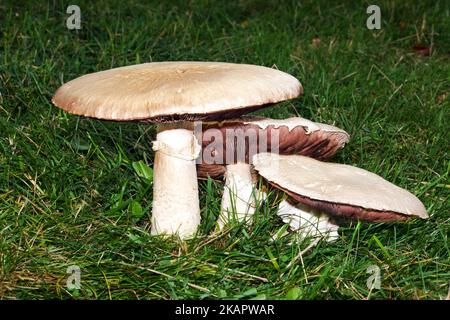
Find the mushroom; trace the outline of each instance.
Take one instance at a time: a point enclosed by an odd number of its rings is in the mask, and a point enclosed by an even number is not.
[[[281,120],[265,118],[244,117],[240,119],[229,120],[217,123],[207,123],[202,126],[202,131],[196,135],[198,140],[202,142],[202,161],[198,165],[198,173],[199,177],[225,178],[225,184],[221,207],[221,212],[218,222],[220,228],[231,220],[236,220],[240,221],[249,220],[254,212],[256,203],[264,198],[264,193],[256,190],[254,178],[251,172],[251,160],[253,155],[262,152],[272,152],[282,154],[299,154],[325,160],[331,157],[348,142],[349,136],[346,132],[336,127],[311,121],[300,117],[295,117]],[[285,208],[289,205],[285,203],[280,208]]]
[[[216,121],[234,117],[268,106],[270,104],[297,97],[303,90],[298,80],[289,74],[273,69],[260,66],[214,62],[155,62],[112,69],[82,76],[65,84],[58,89],[52,100],[55,105],[73,114],[100,119],[119,121],[136,121],[158,124],[157,136],[152,148],[155,150],[151,234],[177,234],[182,238],[190,237],[195,233],[200,221],[197,174],[195,163],[201,148],[193,134],[193,122],[200,120]]]
[[[340,164],[322,162],[308,157],[297,155],[290,156],[267,153],[261,153],[253,156],[253,164],[256,171],[275,188],[283,191],[290,196],[290,199],[308,207],[326,212],[333,216],[376,222],[407,220],[413,217],[425,219],[429,217],[424,206],[418,198],[409,192],[387,181],[378,175],[356,167]]]

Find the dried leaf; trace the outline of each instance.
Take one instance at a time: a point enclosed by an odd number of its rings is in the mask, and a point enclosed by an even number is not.
[[[317,48],[319,47],[321,43],[321,39],[318,37],[314,37],[312,40],[312,44],[311,42],[312,47]]]
[[[423,45],[419,44],[417,44],[412,48],[415,53],[422,56],[429,56],[432,54],[433,50],[432,46]]]

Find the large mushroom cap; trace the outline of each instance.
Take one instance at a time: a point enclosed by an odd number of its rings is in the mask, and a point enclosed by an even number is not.
[[[198,139],[202,146],[201,160],[197,167],[198,177],[203,178],[209,176],[216,179],[222,177],[225,172],[225,165],[233,164],[240,162],[251,164],[253,155],[257,153],[274,151],[280,154],[290,155],[298,154],[315,158],[321,160],[326,160],[330,158],[349,141],[349,135],[345,131],[334,126],[315,122],[299,117],[294,117],[286,119],[273,119],[257,117],[244,117],[239,119],[227,120],[220,122],[210,122],[202,123],[202,131],[196,131]],[[221,154],[213,159],[219,161],[214,163],[208,163],[209,153]],[[217,144],[217,134],[223,143]],[[244,158],[239,159],[242,153]]]
[[[284,191],[295,200],[310,207],[322,210],[334,215],[370,221],[384,221],[405,220],[413,216],[424,218],[428,217],[425,207],[419,199],[409,192],[396,186],[377,175],[362,169],[347,165],[321,162],[311,158],[302,156],[288,156],[266,153],[262,153],[253,156],[253,163],[256,171],[270,183],[277,188]]]
[[[301,85],[295,77],[275,69],[253,65],[212,62],[155,62],[117,68],[85,75],[68,82],[58,89],[52,100],[55,105],[73,114],[108,120],[125,121],[137,120],[157,122],[163,122],[220,119],[236,117],[269,104],[297,97],[302,91]]]

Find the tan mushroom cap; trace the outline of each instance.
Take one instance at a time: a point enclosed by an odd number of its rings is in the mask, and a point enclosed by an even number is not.
[[[302,93],[302,86],[295,77],[275,69],[253,65],[216,62],[154,62],[112,69],[85,75],[68,82],[58,89],[52,100],[55,105],[73,114],[107,120],[126,121],[138,120],[155,122],[190,121],[195,120],[222,119],[236,117],[269,104],[294,98]]]
[[[225,165],[237,163],[237,148],[244,148],[245,158],[239,161],[251,164],[253,154],[261,152],[269,152],[274,149],[279,153],[288,155],[297,154],[308,156],[321,160],[326,160],[330,158],[349,141],[349,134],[342,129],[329,125],[315,122],[299,117],[294,117],[286,119],[275,119],[256,117],[242,117],[242,118],[217,122],[207,122],[202,124],[202,130],[197,138],[201,143],[203,149],[201,161],[196,168],[199,178],[205,178],[209,176],[216,179],[222,177],[226,171]],[[215,133],[210,129],[220,133],[223,144],[219,146],[220,150],[207,147],[216,143],[216,135],[206,135],[207,132]],[[208,152],[219,153],[219,163],[208,163]],[[253,134],[258,139],[253,144],[248,140]],[[226,153],[234,150],[232,162],[228,161],[231,157]],[[245,145],[239,144],[238,140],[245,141]],[[271,147],[276,147],[275,143],[279,146],[275,149]],[[266,148],[261,151],[260,147]],[[237,136],[235,140],[233,134]]]
[[[256,171],[270,183],[277,188],[283,190],[295,200],[311,207],[319,209],[334,215],[371,221],[384,221],[405,220],[413,216],[417,216],[421,218],[429,218],[425,208],[419,199],[408,191],[398,187],[375,174],[359,168],[347,165],[321,162],[312,158],[301,156],[288,156],[266,153],[262,153],[253,156],[253,163]]]

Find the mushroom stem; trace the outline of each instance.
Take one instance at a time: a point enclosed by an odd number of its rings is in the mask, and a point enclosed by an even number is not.
[[[293,205],[284,199],[279,205],[277,214],[282,218],[283,222],[289,224],[292,231],[297,231],[301,238],[311,237],[316,238],[324,238],[326,241],[331,242],[337,240],[339,235],[337,231],[339,226],[330,221],[330,217],[326,214],[305,205],[299,204]]]
[[[256,188],[251,175],[251,165],[239,162],[241,163],[231,164],[226,166],[225,183],[221,206],[221,213],[218,221],[220,229],[226,224],[231,221],[237,221],[242,222],[251,218],[255,210],[255,192]]]
[[[152,223],[151,234],[155,235],[162,234],[178,234],[182,240],[191,236],[195,233],[200,222],[200,212],[196,164],[196,160],[200,151],[200,146],[192,131],[184,128],[175,128],[168,126],[160,126],[158,129],[157,139],[153,143],[153,149],[155,153],[153,186]]]

